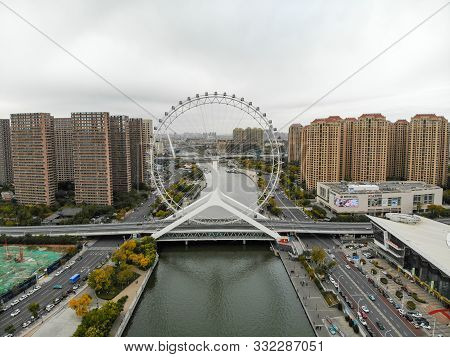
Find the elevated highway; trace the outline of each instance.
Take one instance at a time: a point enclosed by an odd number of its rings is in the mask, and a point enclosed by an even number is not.
[[[0,233],[9,236],[23,236],[26,234],[30,234],[34,236],[41,235],[55,236],[66,235],[85,237],[91,237],[114,236],[138,234],[153,234],[170,224],[174,220],[164,220],[155,222],[140,222],[101,224],[71,225],[22,226],[10,227],[0,227]],[[372,227],[370,223],[313,222],[299,222],[276,220],[267,220],[256,219],[267,227],[281,234],[286,233],[294,233],[305,234],[309,233],[320,234],[333,234],[342,235],[346,234],[365,235],[372,234]],[[170,231],[170,234],[164,235],[159,238],[161,240],[167,240],[171,237],[194,236],[202,236],[206,238],[207,236],[226,237],[248,235],[259,236],[264,236],[261,231],[247,223],[239,221],[231,223],[227,223],[223,221],[211,224],[203,224],[196,221],[187,221]]]

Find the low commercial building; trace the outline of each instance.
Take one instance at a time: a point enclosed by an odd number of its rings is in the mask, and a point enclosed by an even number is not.
[[[388,181],[379,183],[357,182],[321,182],[317,183],[317,202],[328,208],[333,212],[339,214],[367,214],[375,216],[382,216],[387,213],[398,213],[411,214],[417,211],[426,210],[429,204],[438,205],[442,205],[443,189],[435,185],[417,181]]]
[[[374,243],[380,248],[380,252],[384,253],[386,258],[408,273],[430,290],[435,292],[443,300],[450,303],[450,226],[436,221],[414,215],[396,214],[387,214],[387,219],[369,216],[373,224],[374,236]]]

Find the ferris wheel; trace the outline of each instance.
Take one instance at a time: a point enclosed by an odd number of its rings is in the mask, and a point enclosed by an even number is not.
[[[217,92],[205,92],[179,101],[168,110],[154,127],[154,140],[151,146],[151,177],[158,196],[168,209],[175,214],[183,210],[184,199],[180,199],[180,194],[175,194],[171,188],[188,162],[197,163],[212,161],[219,162],[232,162],[256,159],[264,163],[264,171],[257,174],[263,177],[264,184],[259,187],[256,199],[252,203],[245,203],[251,212],[259,212],[271,196],[278,183],[282,164],[279,144],[276,131],[271,121],[259,107],[241,97]],[[233,130],[239,130],[244,133],[248,133],[245,143],[250,142],[247,146],[236,142]],[[207,170],[194,170],[199,176],[192,179],[200,179]],[[249,140],[251,133],[257,138],[257,143],[253,145],[254,141]],[[183,197],[189,195],[191,192],[183,192]]]

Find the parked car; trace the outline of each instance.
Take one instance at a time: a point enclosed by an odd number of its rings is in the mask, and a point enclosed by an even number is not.
[[[377,327],[381,330],[384,330],[385,328],[383,324],[379,321],[376,321],[376,323]]]
[[[62,285],[58,284],[57,284],[53,286],[53,289],[62,289]]]
[[[371,294],[369,294],[368,297],[371,301],[375,301],[375,296]]]
[[[368,306],[363,305],[362,307],[361,305],[361,310],[365,312],[365,313],[369,313],[370,312],[368,308],[366,307]]]
[[[15,310],[11,313],[12,318],[13,317],[17,316],[20,312],[20,309],[17,309]]]

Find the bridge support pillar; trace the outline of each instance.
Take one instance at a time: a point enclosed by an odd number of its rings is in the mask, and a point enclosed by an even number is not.
[[[244,238],[243,243],[244,246],[246,244],[246,240]]]
[[[188,246],[188,242],[189,241],[185,240],[185,246]]]

